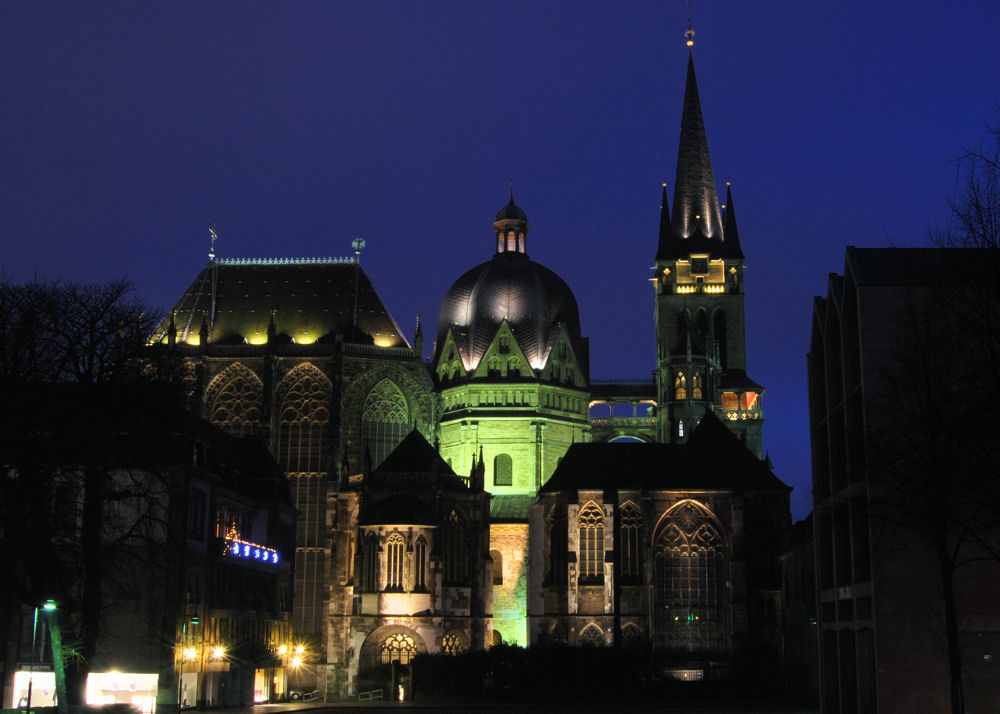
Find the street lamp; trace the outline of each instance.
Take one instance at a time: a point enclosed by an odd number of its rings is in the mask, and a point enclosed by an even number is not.
[[[37,645],[37,633],[39,606],[35,606],[33,619],[32,640],[31,669],[29,672],[29,677],[26,707],[29,713],[31,712],[31,705],[33,685],[33,674],[37,661],[36,651]],[[41,607],[42,611],[50,612],[57,609],[56,603],[49,598]]]

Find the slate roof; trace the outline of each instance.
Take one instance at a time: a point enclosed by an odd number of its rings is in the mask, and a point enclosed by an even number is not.
[[[703,417],[686,444],[618,443],[584,443],[571,446],[553,475],[540,489],[540,493],[567,492],[574,494],[579,490],[603,490],[607,493],[622,488],[639,489],[643,491],[668,490],[791,490],[770,471],[765,462],[756,458],[714,413],[709,412]]]
[[[313,342],[340,333],[346,342],[366,342],[385,347],[409,347],[408,342],[376,292],[368,276],[349,259],[256,260],[233,259],[210,262],[202,269],[172,309],[180,343],[190,335],[198,335],[203,319],[212,326],[212,285],[215,281],[214,328],[210,337],[213,342],[227,341],[242,342],[242,337],[253,343],[265,340],[273,311],[277,333],[290,336],[298,342]],[[169,313],[154,333],[153,341],[162,341],[166,336],[170,318]],[[353,331],[355,282],[357,277],[357,325],[363,336]]]

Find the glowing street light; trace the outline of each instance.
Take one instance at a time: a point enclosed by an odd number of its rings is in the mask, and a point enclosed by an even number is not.
[[[217,660],[221,660],[225,655],[225,651],[224,647],[220,646],[215,646],[212,651],[212,658]]]
[[[32,653],[31,660],[32,666],[29,674],[26,707],[30,714],[32,695],[34,666],[37,662],[36,656],[37,638],[37,631],[39,606],[35,606],[34,611],[32,635]],[[46,612],[51,612],[57,609],[56,603],[52,600],[48,599],[41,605],[41,609]]]

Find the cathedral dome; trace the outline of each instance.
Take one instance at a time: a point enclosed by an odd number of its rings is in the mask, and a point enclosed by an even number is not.
[[[514,203],[513,196],[511,196],[510,202],[497,213],[495,221],[512,220],[527,221],[526,213],[518,206]]]
[[[469,370],[475,368],[493,340],[505,319],[526,358],[534,369],[541,369],[547,360],[556,326],[562,323],[575,347],[581,341],[578,307],[572,291],[557,274],[516,251],[497,253],[492,259],[469,270],[456,281],[444,296],[439,316],[437,340],[439,350],[450,328]]]

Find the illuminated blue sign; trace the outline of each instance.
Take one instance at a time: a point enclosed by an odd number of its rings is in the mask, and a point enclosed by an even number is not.
[[[277,551],[259,545],[238,540],[227,540],[226,543],[225,555],[236,558],[271,564],[278,564],[279,560],[279,555]]]

